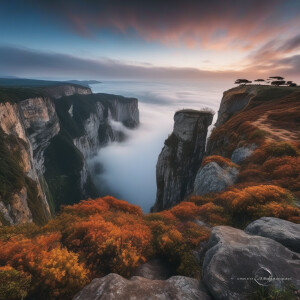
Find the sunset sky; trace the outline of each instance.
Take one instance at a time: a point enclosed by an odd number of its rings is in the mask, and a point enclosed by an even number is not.
[[[94,1],[58,1],[10,0],[0,2],[0,75],[47,78],[75,78],[79,79],[126,78],[130,79],[165,78],[209,78],[244,77],[282,75],[295,80],[300,79],[300,0],[279,1],[275,0],[252,0],[168,1],[134,1],[130,0]]]

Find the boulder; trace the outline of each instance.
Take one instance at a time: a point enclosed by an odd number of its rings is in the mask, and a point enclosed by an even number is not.
[[[214,162],[210,162],[203,167],[199,169],[195,179],[194,186],[194,195],[204,195],[208,193],[212,193],[219,192],[234,184],[237,178],[238,174],[238,169],[235,167],[231,167],[227,166],[221,167],[218,163]]]
[[[237,164],[238,164],[244,160],[251,155],[256,148],[256,146],[255,144],[251,144],[251,145],[243,147],[236,148],[232,154],[231,159],[231,161]]]
[[[167,279],[172,276],[171,275],[170,269],[166,263],[159,259],[153,259],[141,265],[134,270],[132,275],[136,276],[140,276],[148,279],[163,280]]]
[[[246,227],[245,232],[252,235],[256,235],[266,237],[274,240],[280,243],[291,250],[300,253],[300,224],[298,224],[277,218],[269,217],[263,217],[251,223]]]
[[[73,300],[131,300],[150,300],[154,299],[161,300],[208,300],[212,298],[207,293],[204,286],[200,284],[198,280],[181,276],[174,276],[167,280],[152,280],[141,277],[135,276],[128,280],[117,274],[112,273],[104,277],[95,279],[74,297]]]
[[[244,231],[226,226],[219,226],[213,228],[209,242],[207,246],[208,250],[205,255],[203,266],[203,282],[215,299],[226,299],[230,300],[241,299],[249,299],[249,295],[255,291],[258,287],[257,278],[262,274],[267,275],[267,281],[262,284],[272,285],[276,288],[283,288],[286,283],[294,285],[298,290],[300,287],[300,255],[296,254],[277,242],[268,238],[248,235]]]

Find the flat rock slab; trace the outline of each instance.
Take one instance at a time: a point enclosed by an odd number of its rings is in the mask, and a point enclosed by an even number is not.
[[[251,223],[246,227],[245,232],[252,235],[256,235],[266,237],[274,240],[280,243],[291,250],[295,252],[300,253],[300,224],[298,224],[277,218],[269,217],[263,217]]]
[[[181,276],[175,276],[165,281],[161,280],[152,280],[136,276],[135,276],[128,280],[117,274],[112,273],[104,277],[95,279],[74,297],[73,300],[151,300],[211,300],[210,296],[206,293],[205,289],[198,280]]]
[[[264,237],[248,235],[244,231],[226,226],[218,226],[213,228],[205,256],[203,266],[203,281],[205,285],[215,299],[228,299],[232,300],[249,299],[249,295],[255,291],[258,287],[258,283],[254,280],[255,276],[259,273],[262,268],[268,269],[272,275],[272,284],[277,288],[283,288],[286,283],[294,285],[298,290],[300,287],[300,255],[290,250],[274,240]]]

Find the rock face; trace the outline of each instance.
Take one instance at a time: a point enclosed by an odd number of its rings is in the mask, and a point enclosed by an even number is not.
[[[79,85],[73,84],[65,84],[63,85],[46,87],[42,89],[43,93],[52,98],[57,99],[58,99],[65,96],[69,96],[77,94],[85,95],[92,94],[91,89],[88,87],[84,87]]]
[[[174,118],[174,127],[172,133],[165,142],[165,145],[159,156],[156,168],[157,191],[156,202],[153,208],[154,211],[157,211],[172,207],[182,201],[188,195],[192,193],[195,176],[201,164],[205,151],[205,146],[208,126],[212,123],[213,114],[209,112],[190,110],[182,110],[175,113]]]
[[[291,250],[300,253],[300,224],[296,224],[288,221],[276,218],[270,217],[263,217],[251,223],[246,227],[245,232],[251,235],[261,236],[272,239],[280,243]]]
[[[210,193],[214,193],[219,192],[234,184],[237,178],[239,172],[236,167],[221,167],[218,163],[214,162],[210,162],[203,167],[199,169],[195,179],[194,186],[194,195],[204,195]]]
[[[256,148],[256,145],[254,144],[250,144],[252,145],[236,148],[232,154],[231,159],[231,161],[237,164],[238,164],[244,160],[251,155]]]
[[[247,234],[241,230],[226,226],[219,226],[213,228],[209,242],[207,247],[208,249],[205,256],[203,266],[203,282],[215,299],[226,299],[230,300],[241,299],[248,299],[249,295],[257,287],[257,283],[252,279],[256,276],[267,269],[272,273],[272,284],[277,288],[282,288],[286,283],[293,284],[298,290],[300,287],[300,255],[289,250],[279,243],[268,238],[257,236],[252,236]],[[281,278],[288,278],[287,282]]]
[[[33,152],[35,169],[41,174],[45,173],[44,172],[44,152],[48,145],[50,140],[56,135],[57,135],[60,129],[59,121],[56,113],[54,104],[50,98],[46,97],[38,97],[36,98],[32,98],[19,102],[19,108],[21,119],[31,145]]]
[[[235,113],[242,110],[257,93],[257,88],[252,86],[239,86],[238,88],[234,88],[224,92],[223,96],[218,113],[218,118],[216,124],[216,126],[220,126],[223,124]]]
[[[165,280],[169,278],[171,274],[170,273],[168,266],[161,260],[157,259],[153,259],[153,260],[147,262],[143,264],[136,268],[136,269],[133,273],[134,276],[138,276],[153,280]]]
[[[69,204],[90,196],[95,189],[89,179],[89,172],[86,160],[110,141],[120,141],[123,137],[124,133],[115,129],[110,123],[115,122],[124,127],[135,128],[139,123],[138,99],[105,94],[91,94],[91,89],[75,85],[68,84],[19,91],[22,97],[14,99],[14,90],[10,93],[9,89],[5,90],[10,100],[0,99],[0,134],[8,140],[3,147],[9,151],[13,150],[17,156],[23,183],[6,199],[2,199],[0,190],[0,218],[9,224],[16,224],[40,220],[47,220],[50,216],[50,206],[54,210],[62,204]],[[32,208],[37,212],[32,214]]]
[[[128,280],[116,274],[112,273],[104,277],[95,279],[74,297],[73,300],[119,300],[130,299],[147,300],[151,299],[170,300],[207,300],[211,299],[209,295],[206,292],[203,286],[201,286],[198,280],[181,276],[175,276],[165,281],[161,280],[152,280],[136,276],[135,276]]]

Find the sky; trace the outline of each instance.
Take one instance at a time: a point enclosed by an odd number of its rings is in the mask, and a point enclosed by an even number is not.
[[[10,0],[0,2],[0,75],[37,78],[112,79],[184,79],[191,80],[218,79],[244,77],[251,79],[266,76],[285,76],[294,81],[300,80],[300,0],[242,0],[179,1],[175,0],[154,1],[120,0],[92,0],[88,1],[68,0]]]

